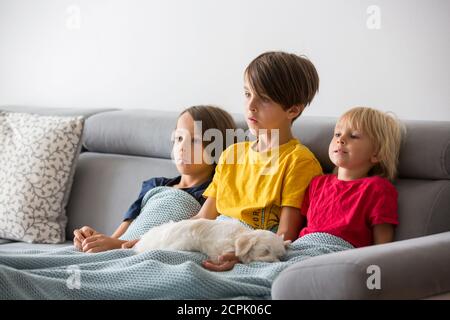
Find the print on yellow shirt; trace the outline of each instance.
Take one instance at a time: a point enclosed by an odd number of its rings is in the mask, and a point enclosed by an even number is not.
[[[269,230],[279,225],[279,220],[281,207],[274,205],[272,205],[266,208],[257,208],[251,211],[243,211],[241,214],[241,220],[242,220],[250,225],[255,228]]]

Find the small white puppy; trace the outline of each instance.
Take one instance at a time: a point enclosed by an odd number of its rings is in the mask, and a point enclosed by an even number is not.
[[[234,252],[241,262],[248,263],[254,261],[275,262],[286,253],[286,248],[291,241],[284,241],[282,236],[279,236],[270,231],[264,230],[250,230],[237,221],[221,221],[205,219],[195,219],[193,220],[184,220],[177,222],[170,222],[153,228],[143,235],[141,239],[134,245],[134,250],[138,253],[154,249],[172,250],[193,251],[198,251],[206,254],[212,261],[217,261],[219,256],[229,252]]]

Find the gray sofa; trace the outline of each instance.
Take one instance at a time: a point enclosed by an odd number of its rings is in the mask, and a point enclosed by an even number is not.
[[[272,288],[272,299],[405,299],[450,298],[450,122],[406,121],[407,133],[401,152],[399,168],[400,177],[396,183],[399,194],[399,222],[394,243],[362,248],[310,258],[287,268],[276,279]],[[17,242],[1,241],[0,250],[12,250],[30,248],[48,249],[71,244],[73,228],[89,225],[106,234],[111,234],[122,220],[122,216],[139,193],[142,181],[155,176],[174,176],[178,173],[170,159],[171,142],[169,137],[176,123],[177,113],[147,110],[81,109],[54,109],[15,107],[0,107],[0,109],[48,114],[81,114],[86,117],[83,150],[79,157],[67,210],[68,222],[66,231],[68,242],[56,245],[29,244]],[[316,154],[325,171],[330,172],[333,168],[328,158],[327,149],[336,119],[323,117],[304,117],[299,118],[294,124],[293,130],[295,135]],[[241,116],[235,116],[239,127],[247,128]],[[370,285],[377,276],[379,281],[375,288]]]

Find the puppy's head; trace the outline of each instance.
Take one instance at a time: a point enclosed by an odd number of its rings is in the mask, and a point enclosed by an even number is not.
[[[248,263],[254,261],[272,262],[279,261],[279,258],[283,256],[286,252],[286,248],[292,241],[284,241],[283,237],[277,235],[270,231],[264,230],[255,230],[243,234],[238,237],[235,242],[235,255],[244,263]]]

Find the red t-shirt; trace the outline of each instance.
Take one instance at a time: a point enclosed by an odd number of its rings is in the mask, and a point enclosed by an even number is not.
[[[376,176],[363,178],[351,181],[338,180],[336,175],[330,174],[316,177],[312,180],[305,195],[301,210],[302,214],[307,217],[307,226],[301,230],[299,237],[307,234],[317,232],[328,233],[339,237],[350,243],[355,247],[361,247],[373,244],[373,237],[372,226],[379,224],[387,223],[398,225],[397,204],[398,193],[395,188],[387,179]]]

